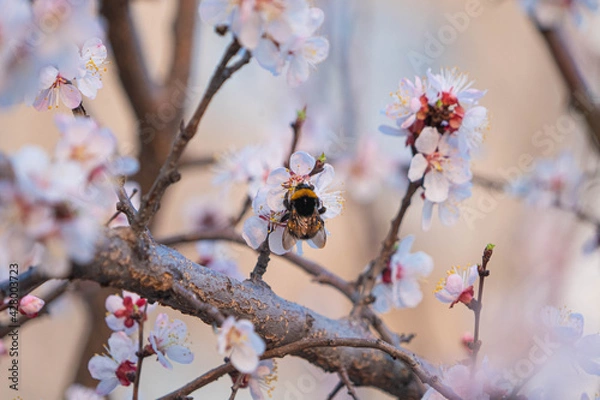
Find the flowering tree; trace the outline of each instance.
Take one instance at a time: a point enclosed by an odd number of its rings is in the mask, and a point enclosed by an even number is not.
[[[481,335],[484,283],[493,284],[493,243],[483,248],[480,263],[450,268],[431,296],[450,307],[466,307],[473,312],[472,331],[464,336],[465,358],[441,367],[406,348],[415,335],[392,332],[382,317],[393,309],[417,308],[425,296],[421,282],[433,273],[434,262],[413,235],[398,236],[407,212],[422,204],[422,230],[428,232],[437,216],[450,232],[460,218],[474,185],[505,191],[536,206],[562,208],[600,230],[600,223],[580,204],[581,190],[589,179],[569,154],[538,162],[531,172],[507,183],[474,174],[470,162],[480,154],[490,122],[485,95],[467,75],[455,69],[426,70],[423,76],[402,79],[383,112],[388,122],[379,127],[380,134],[394,136],[399,157],[388,156],[372,137],[363,136],[354,153],[329,153],[324,146],[325,129],[313,126],[310,105],[296,111],[287,141],[274,140],[198,160],[185,154],[219,89],[252,61],[294,87],[302,86],[328,57],[331,45],[322,30],[326,13],[307,0],[181,0],[176,7],[172,63],[162,83],[150,76],[128,1],[103,1],[97,6],[92,0],[0,0],[0,106],[7,109],[18,104],[31,105],[31,113],[53,112],[60,137],[52,153],[32,144],[10,154],[0,153],[0,288],[6,320],[0,328],[3,337],[12,337],[15,328],[45,313],[49,304],[69,290],[85,291],[87,280],[111,289],[95,292],[94,327],[79,369],[95,387],[72,385],[65,394],[68,399],[102,398],[121,386],[128,388],[127,397],[140,398],[144,360],[156,360],[169,375],[175,364],[191,364],[202,355],[192,353],[186,322],[152,311],[160,304],[215,327],[214,350],[224,361],[172,392],[151,394],[162,399],[182,399],[203,395],[200,389],[227,374],[232,380],[230,400],[247,387],[253,399],[265,399],[275,384],[278,358],[297,356],[340,378],[328,398],[333,398],[344,388],[352,399],[360,398],[355,387],[372,387],[399,399],[589,399],[587,382],[600,376],[600,334],[584,334],[584,315],[548,305],[539,311],[539,332],[549,338],[552,352],[529,373],[512,379],[489,358]],[[345,200],[369,203],[385,185],[403,188],[389,229],[373,259],[359,261],[362,272],[349,281],[302,254],[304,244],[319,250],[336,238],[327,231],[331,219],[341,219]],[[564,24],[583,24],[595,1],[537,1],[523,4],[548,45],[586,121],[591,138],[600,139],[600,114],[558,33]],[[154,217],[171,203],[164,197],[181,178],[181,169],[213,166],[214,180],[224,200],[233,197],[232,186],[243,187],[240,211],[230,218],[223,207],[208,203],[193,205],[189,213],[193,231],[156,239]],[[347,298],[353,306],[348,314],[334,320],[277,295],[269,285],[268,266],[272,257],[282,258]],[[147,115],[159,114],[161,105],[187,88],[195,46],[193,34],[196,24],[207,24],[229,42],[190,118],[184,119],[182,106],[165,123],[158,125]],[[101,125],[87,109],[103,86],[103,76],[113,63],[137,120],[138,155],[121,155],[109,122]],[[248,277],[242,273],[227,247],[232,243],[256,250],[256,262]],[[177,245],[196,243],[195,260],[183,256]],[[585,244],[587,253],[600,247],[599,233]],[[9,367],[9,387],[18,390],[18,376]],[[2,357],[14,357],[7,340]],[[106,343],[102,355],[95,343]],[[111,332],[100,336],[100,327]]]

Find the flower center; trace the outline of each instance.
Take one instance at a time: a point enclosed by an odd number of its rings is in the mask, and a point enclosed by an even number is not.
[[[392,268],[388,266],[383,270],[382,275],[382,279],[383,283],[388,284],[392,284],[394,281],[392,278]],[[402,265],[397,265],[395,269],[395,281],[399,281],[403,278],[403,269]]]
[[[227,335],[227,349],[229,350],[236,345],[243,343],[243,342],[247,341],[247,338],[245,334],[244,334],[239,330],[234,327],[229,330],[229,331]]]
[[[126,296],[123,300],[123,304],[124,308],[119,309],[114,313],[115,317],[120,318],[125,318],[124,325],[128,328],[132,328],[135,322],[146,318],[143,312],[143,308],[146,304],[146,300],[142,298],[138,299],[134,304],[133,300],[130,296]]]
[[[122,386],[128,386],[135,381],[136,373],[137,369],[136,365],[132,362],[128,360],[126,360],[119,365],[115,373],[117,378]]]
[[[436,128],[441,133],[452,133],[458,130],[461,126],[465,111],[454,94],[447,92],[442,92],[441,96],[434,105],[430,105],[426,95],[422,95],[420,99],[421,103],[421,107],[417,113],[415,122],[408,128],[413,134],[418,135],[426,125]]]
[[[445,157],[438,152],[435,152],[431,154],[426,156],[427,162],[428,162],[429,168],[433,169],[439,172],[443,171],[443,167],[442,165],[445,159]]]

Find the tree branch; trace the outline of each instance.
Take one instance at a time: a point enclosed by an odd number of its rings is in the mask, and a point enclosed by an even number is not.
[[[351,349],[377,349],[396,360],[400,360],[410,366],[421,381],[428,384],[450,400],[462,400],[452,389],[441,383],[438,377],[425,370],[416,356],[382,341],[375,339],[337,338],[307,338],[268,350],[259,358],[263,359],[280,358],[290,355],[298,355],[304,358],[304,354],[317,351],[321,349],[344,347]],[[221,376],[236,369],[228,362],[210,371],[179,389],[159,399],[160,400],[173,400],[178,399],[216,380]],[[406,399],[413,398],[400,395],[399,398]]]
[[[333,400],[334,398],[341,389],[345,386],[343,381],[340,380],[327,397],[327,400]]]
[[[600,109],[596,106],[595,102],[581,73],[574,59],[570,53],[564,37],[557,28],[547,28],[534,20],[538,30],[544,40],[553,59],[556,64],[567,87],[571,95],[572,104],[582,113],[589,128],[588,133],[597,150],[600,151]]]
[[[382,248],[377,258],[371,262],[368,269],[358,280],[358,284],[362,285],[361,296],[353,311],[353,315],[357,315],[357,312],[361,310],[365,305],[369,303],[369,299],[377,278],[384,270],[394,252],[394,247],[398,240],[398,235],[401,224],[410,205],[413,196],[421,184],[418,180],[417,182],[411,182],[408,187],[404,197],[401,202],[400,208],[396,217],[392,220],[390,229],[382,244]]]
[[[358,396],[354,387],[348,376],[347,371],[343,368],[342,367],[338,373],[340,377],[341,380],[347,388],[348,394],[353,400],[359,400]]]
[[[313,281],[330,286],[336,289],[354,303],[358,300],[359,293],[352,284],[315,262],[307,259],[293,252],[278,256],[286,259],[297,266],[310,275],[315,277]],[[241,235],[232,229],[223,229],[225,230],[197,232],[179,235],[160,240],[158,241],[164,245],[172,246],[177,244],[190,243],[202,240],[223,240],[243,245],[247,245]],[[369,308],[365,308],[362,312],[363,318],[370,322],[375,330],[385,342],[398,345],[404,340],[401,339],[408,337],[410,339],[404,341],[408,342],[415,335],[411,335],[399,337],[388,328],[383,322],[379,316]]]
[[[205,112],[213,97],[225,82],[237,71],[249,62],[251,55],[247,50],[242,58],[232,65],[228,66],[229,61],[240,51],[241,47],[235,38],[225,52],[210,81],[204,95],[193,116],[186,126],[181,125],[178,133],[174,140],[169,154],[153,184],[148,193],[143,196],[138,215],[135,222],[132,226],[138,232],[144,229],[159,209],[162,197],[167,188],[173,183],[178,181],[180,177],[177,167],[178,162],[191,139],[196,135],[199,124]]]
[[[311,276],[314,276],[316,281],[326,284],[335,288],[350,299],[357,298],[357,293],[352,285],[340,277],[315,262],[298,255],[295,253],[289,252],[281,256],[299,267]],[[191,243],[203,240],[222,240],[246,246],[246,243],[242,236],[233,229],[222,229],[224,230],[196,232],[169,237],[159,240],[161,244],[169,246],[186,243]]]
[[[374,339],[364,326],[348,320],[333,320],[322,316],[304,307],[281,298],[264,285],[258,285],[248,280],[240,283],[216,272],[193,263],[174,250],[158,244],[150,244],[143,255],[138,251],[140,238],[129,228],[124,227],[104,231],[104,239],[99,243],[96,256],[93,262],[85,266],[75,265],[70,278],[92,280],[104,285],[135,292],[151,301],[156,301],[185,313],[198,317],[208,324],[216,322],[214,316],[202,309],[198,309],[196,303],[200,301],[218,309],[222,314],[248,319],[253,322],[257,333],[264,338],[269,348],[285,346],[303,339],[313,342],[324,337],[343,337],[352,340],[366,340],[378,349],[395,350],[397,358],[404,359],[396,347]],[[328,347],[309,349],[298,347],[286,348],[290,351],[276,354],[295,354],[328,371],[333,372],[344,366],[354,385],[376,387],[398,397],[409,399],[419,399],[422,394],[419,383],[405,363],[373,349]],[[195,299],[191,301],[188,295],[177,289],[176,283],[194,295]],[[347,346],[338,342],[316,343],[325,346]]]
[[[142,120],[146,114],[151,112],[156,108],[154,103],[156,87],[149,74],[146,61],[142,53],[141,46],[132,18],[128,0],[114,0],[110,1],[102,1],[100,12],[106,19],[108,23],[107,33],[119,71],[120,80],[126,93],[137,119]]]
[[[37,316],[33,318],[23,315],[19,316],[17,324],[10,324],[5,326],[0,326],[0,338],[2,338],[9,334],[14,328],[14,325],[20,327],[28,322],[40,317],[49,313],[48,309],[51,303],[53,302],[65,293],[69,285],[69,282],[64,282],[51,290],[48,294],[44,296],[44,300],[45,304],[39,312]]]
[[[42,274],[38,268],[31,266],[23,273],[19,273],[18,284],[19,298],[21,298],[25,295],[29,293],[47,280],[49,279]],[[10,295],[11,281],[9,278],[8,280],[0,282],[0,298],[4,299]]]
[[[166,78],[166,94],[170,96],[175,91],[179,90],[179,85],[185,86],[187,85],[191,69],[195,29],[198,9],[196,0],[179,0],[178,6],[173,24],[173,54],[171,58],[171,63],[168,74]]]

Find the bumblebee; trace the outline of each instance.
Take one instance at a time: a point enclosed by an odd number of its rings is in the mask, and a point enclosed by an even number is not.
[[[287,220],[287,225],[283,233],[283,247],[287,250],[291,249],[298,240],[310,240],[319,248],[323,248],[326,243],[326,234],[324,226],[324,222],[321,216],[326,210],[321,201],[314,191],[314,187],[311,184],[301,183],[294,188],[284,199],[284,204],[288,211],[283,220]]]

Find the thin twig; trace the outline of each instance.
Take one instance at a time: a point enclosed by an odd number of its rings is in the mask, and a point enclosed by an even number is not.
[[[108,227],[112,221],[116,219],[123,211],[120,210],[118,204],[117,206],[117,210],[109,219],[105,224],[106,227]],[[129,201],[130,205],[131,203],[131,199],[138,193],[138,189],[134,188],[130,196],[126,196]],[[119,189],[118,196],[122,196],[124,194],[122,194]]]
[[[133,223],[135,219],[138,212],[132,204],[131,199],[135,193],[132,194],[132,196],[127,195],[123,185],[120,185],[117,190],[117,194],[119,201],[116,206],[118,212],[123,213],[127,218],[129,224]]]
[[[30,321],[40,317],[40,316],[48,314],[48,310],[51,303],[52,303],[62,295],[65,293],[69,286],[69,282],[63,282],[63,283],[54,288],[51,292],[46,295],[44,299],[45,304],[39,312],[37,316],[33,318],[23,315],[20,316],[17,323],[12,323],[6,326],[0,326],[0,338],[2,338],[9,334],[16,326],[20,327]]]
[[[263,276],[266,271],[266,269],[270,260],[270,256],[271,252],[270,251],[268,239],[269,239],[269,235],[267,235],[266,239],[261,245],[258,250],[259,254],[257,262],[251,274],[251,280],[255,282],[261,282]]]
[[[344,347],[367,348],[377,349],[389,354],[392,358],[401,360],[409,367],[422,382],[429,385],[450,400],[462,400],[451,388],[442,383],[439,377],[430,373],[423,368],[420,361],[413,355],[401,349],[387,343],[381,340],[371,339],[349,338],[318,338],[302,340],[288,344],[267,351],[260,357],[261,359],[280,358],[303,351],[308,349],[320,347]],[[192,392],[216,380],[223,375],[236,370],[230,363],[226,363],[206,373],[193,381],[190,382],[181,388],[162,397],[158,400],[172,400],[179,399]]]
[[[358,396],[352,383],[348,375],[346,368],[342,366],[338,371],[338,375],[339,375],[341,380],[347,388],[348,392],[348,394],[354,400],[359,400]]]
[[[371,292],[375,284],[377,278],[383,271],[387,265],[394,251],[394,247],[398,240],[398,235],[401,224],[411,203],[412,197],[421,185],[420,181],[410,183],[404,196],[401,202],[399,210],[395,218],[392,220],[390,229],[382,245],[382,248],[377,258],[371,262],[367,271],[359,277],[358,284],[362,286],[360,301],[355,305],[352,314],[357,316],[361,310],[371,297]]]
[[[341,380],[340,380],[333,389],[327,397],[327,400],[333,400],[334,398],[337,394],[345,385],[343,381]]]
[[[169,154],[150,190],[142,199],[139,212],[131,227],[137,232],[143,230],[159,209],[162,197],[169,186],[180,179],[180,175],[177,169],[178,162],[191,139],[196,135],[200,123],[211,100],[226,81],[237,71],[250,61],[251,53],[246,51],[240,60],[228,67],[230,60],[243,48],[235,38],[225,52],[210,81],[205,93],[194,114],[186,126],[181,125],[179,131],[174,140]]]
[[[144,309],[142,318],[138,322],[138,355],[138,361],[135,379],[133,386],[133,400],[137,400],[139,393],[139,387],[141,378],[142,366],[144,358],[144,323],[147,314],[148,302],[145,303]]]
[[[482,263],[478,265],[479,283],[477,299],[468,306],[474,311],[474,338],[471,346],[472,352],[471,357],[472,361],[471,370],[472,375],[475,375],[478,354],[481,347],[481,342],[479,338],[480,334],[480,322],[482,306],[482,301],[485,278],[491,273],[487,269],[487,265],[493,253],[494,245],[488,244],[484,250],[482,257]]]
[[[81,103],[76,108],[72,109],[72,112],[74,116],[79,117],[84,117],[89,118],[89,116],[87,113],[86,109],[84,108],[83,101],[81,101]]]
[[[234,400],[240,387],[244,377],[244,376],[245,375],[240,373],[232,386],[232,390],[229,400]]]
[[[235,371],[235,368],[229,361],[207,372],[178,389],[158,399],[159,400],[177,400],[185,398],[188,394],[205,386],[215,381],[224,375]]]
[[[289,153],[287,157],[284,162],[284,166],[289,169],[289,160],[291,156],[296,150],[302,132],[302,128],[306,119],[306,114],[307,106],[304,106],[302,110],[298,111],[295,121],[290,124],[293,133],[291,145]]]
[[[379,316],[369,308],[363,308],[362,317],[369,322],[375,331],[379,333],[380,337],[387,342],[396,346],[399,346],[402,341],[403,336],[399,336],[395,333],[390,330]]]

